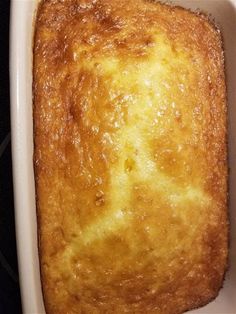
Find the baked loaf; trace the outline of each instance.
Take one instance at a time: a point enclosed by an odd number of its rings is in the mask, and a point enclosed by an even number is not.
[[[193,308],[202,306],[216,297],[222,284],[227,262],[227,236],[228,230],[227,209],[226,116],[226,93],[224,71],[224,62],[220,33],[204,15],[192,13],[181,8],[143,0],[49,0],[40,2],[37,16],[34,49],[34,129],[35,149],[34,156],[36,185],[41,276],[46,310],[48,314],[109,313],[135,313],[178,314]]]

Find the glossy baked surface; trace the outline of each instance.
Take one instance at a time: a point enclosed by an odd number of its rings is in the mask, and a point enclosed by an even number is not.
[[[53,1],[42,1],[37,15],[34,54],[34,100],[35,164],[42,281],[47,313],[54,314],[98,313],[141,313],[178,314],[192,308],[202,306],[218,295],[226,268],[228,223],[227,214],[226,112],[224,64],[220,33],[204,17],[182,9],[142,0],[81,0]]]

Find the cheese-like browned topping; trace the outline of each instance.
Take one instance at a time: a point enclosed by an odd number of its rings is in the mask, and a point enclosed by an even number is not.
[[[65,0],[47,0],[40,4],[37,19],[34,52],[34,100],[35,168],[38,208],[42,280],[47,314],[105,313],[142,313],[177,314],[206,303],[216,296],[221,285],[226,266],[227,250],[227,223],[226,114],[224,66],[220,34],[204,17],[179,8],[143,0]]]

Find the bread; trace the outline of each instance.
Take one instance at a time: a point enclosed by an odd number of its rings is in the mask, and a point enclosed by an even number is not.
[[[182,8],[143,0],[66,0],[48,0],[40,3],[36,20],[34,48],[34,137],[35,145],[34,158],[37,200],[38,227],[42,285],[47,314],[108,313],[135,313],[178,314],[206,304],[216,297],[222,285],[227,263],[228,243],[226,118],[226,93],[223,54],[220,31],[202,14],[196,14]]]

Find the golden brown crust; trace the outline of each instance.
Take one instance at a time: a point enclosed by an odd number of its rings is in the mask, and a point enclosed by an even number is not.
[[[220,34],[204,17],[179,8],[143,0],[66,0],[49,0],[41,2],[37,16],[34,51],[34,128],[35,150],[34,154],[42,281],[47,313],[53,314],[98,313],[139,313],[180,314],[187,310],[204,305],[218,295],[226,268],[228,231],[227,208],[226,100],[224,62]]]

